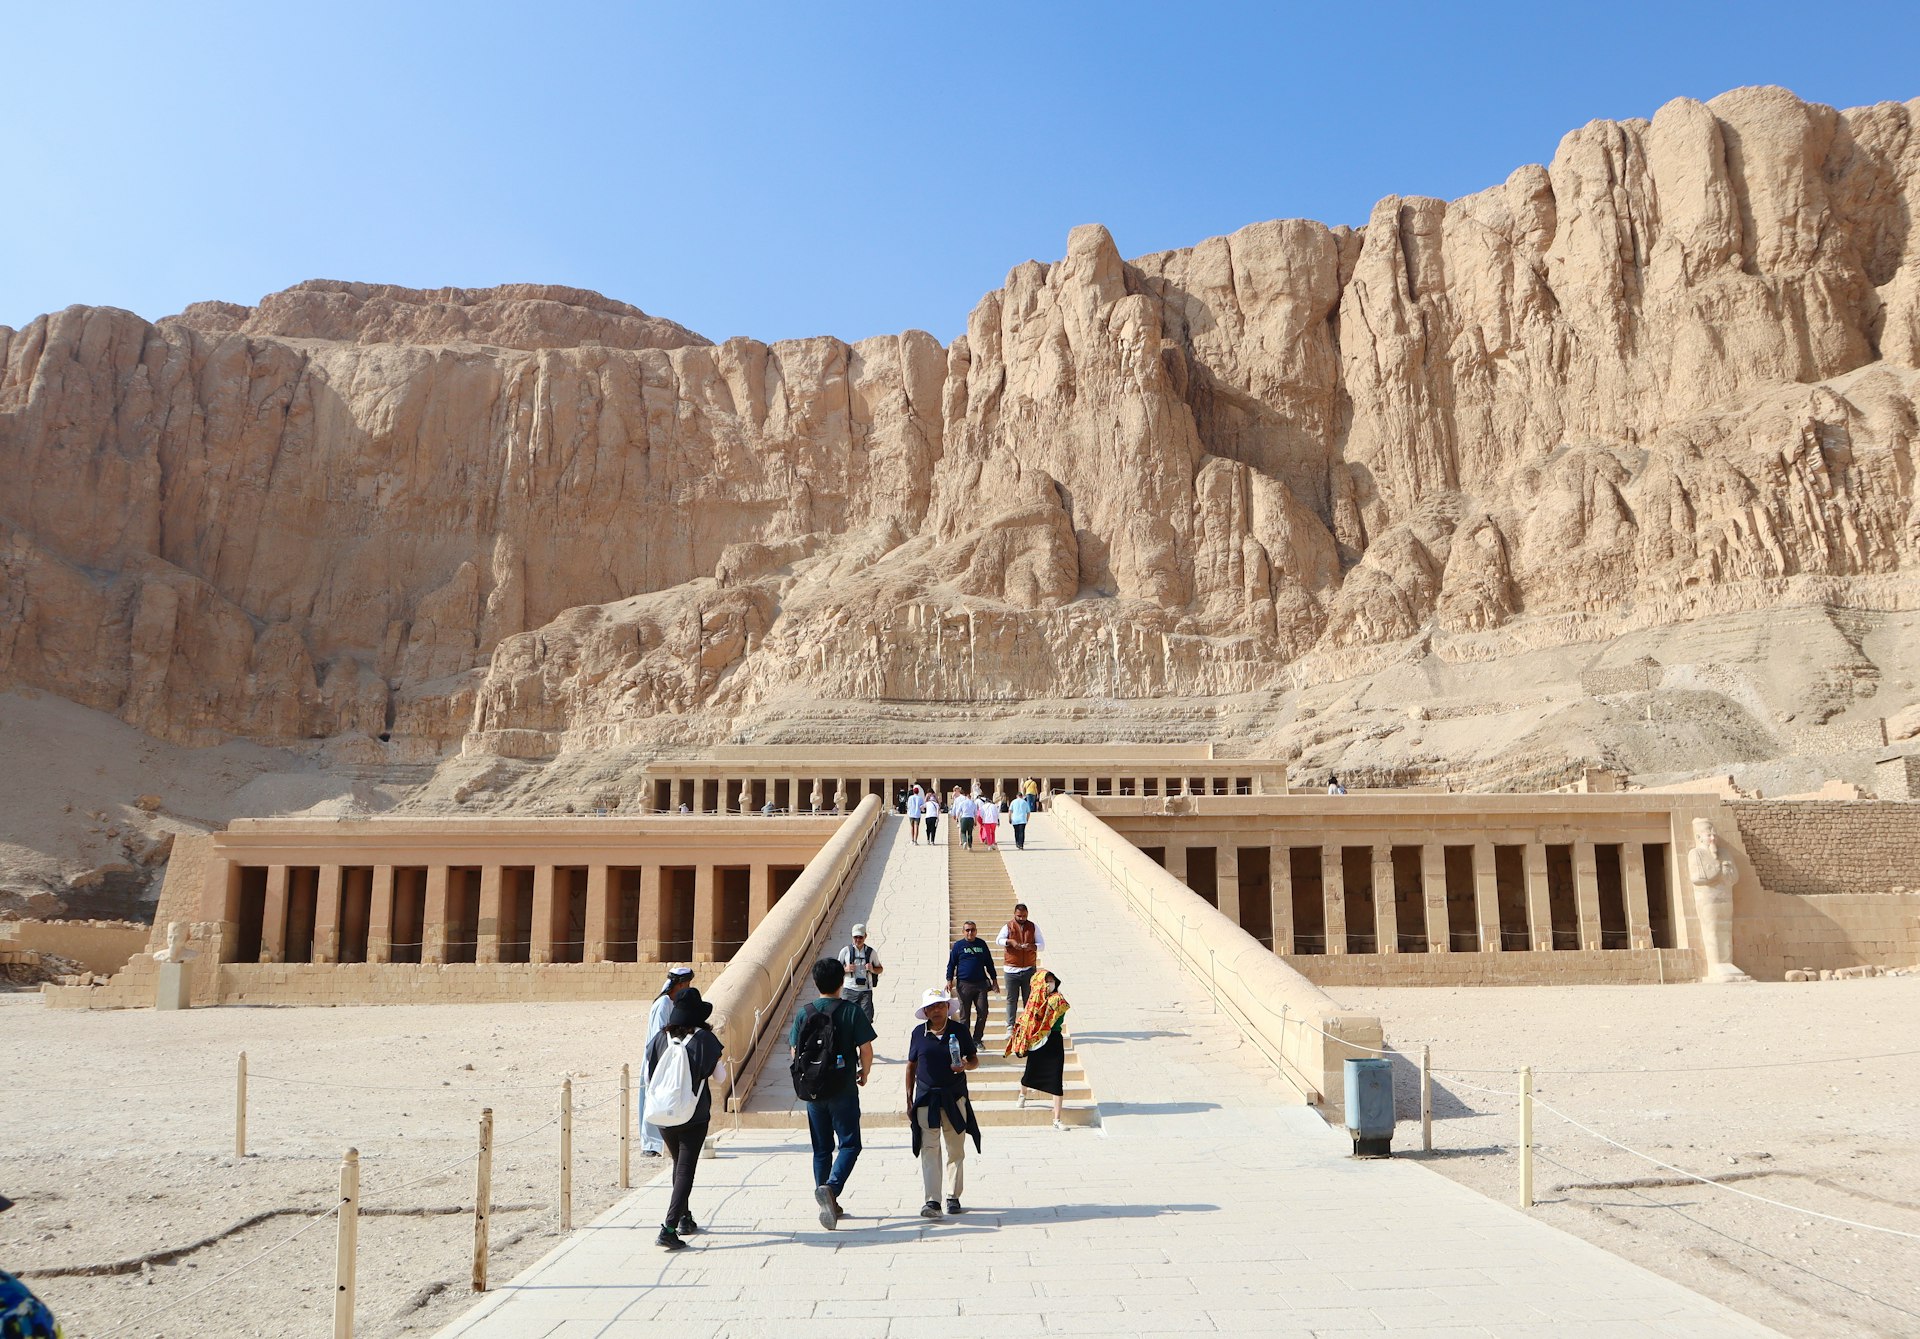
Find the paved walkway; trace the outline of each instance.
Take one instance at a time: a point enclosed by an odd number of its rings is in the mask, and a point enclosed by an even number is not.
[[[1050,943],[1042,961],[1062,977],[1079,1046],[1102,1110],[1099,1130],[988,1129],[984,1154],[968,1156],[967,1215],[931,1223],[914,1216],[922,1197],[904,1126],[872,1129],[844,1202],[852,1215],[836,1233],[816,1226],[804,1132],[746,1130],[720,1139],[721,1157],[703,1163],[692,1206],[708,1229],[694,1249],[669,1258],[651,1244],[666,1194],[658,1182],[639,1191],[442,1332],[443,1339],[634,1339],[644,1336],[872,1336],[984,1330],[999,1334],[1221,1333],[1292,1336],[1391,1331],[1430,1336],[1752,1336],[1773,1332],[1685,1289],[1406,1161],[1360,1162],[1208,1005],[1099,877],[1039,818],[1026,851],[1005,853],[1013,879]]]
[[[827,944],[829,953],[851,943],[851,926],[863,922],[884,969],[875,992],[875,1068],[863,1100],[863,1125],[906,1110],[901,1066],[915,1021],[913,1014],[926,987],[942,984],[948,945],[948,851],[944,839],[932,845],[909,841],[905,819],[889,814],[840,911]],[[805,1107],[796,1100],[782,1050],[770,1058],[748,1103],[747,1123],[757,1126],[806,1126]],[[782,1025],[784,1035],[791,1031],[792,1010]]]

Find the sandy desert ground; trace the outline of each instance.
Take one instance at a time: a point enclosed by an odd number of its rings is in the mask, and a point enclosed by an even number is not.
[[[1817,1212],[1920,1235],[1920,977],[1793,985],[1333,990],[1343,1006],[1381,1014],[1392,1046],[1417,1059],[1422,1043],[1434,1048],[1434,1147],[1426,1165],[1505,1202],[1518,1199],[1516,1066],[1533,1065],[1536,1096],[1590,1128],[1666,1163],[1811,1212],[1796,1213],[1686,1180],[1617,1149],[1536,1106],[1536,1215],[1793,1335],[1908,1336],[1920,1333],[1920,1240],[1851,1228],[1813,1216]],[[1416,1072],[1397,1060],[1398,1149],[1420,1157]]]
[[[126,1323],[188,1295],[293,1235],[337,1199],[341,1155],[351,1145],[362,1153],[359,1333],[371,1337],[431,1332],[470,1303],[471,1214],[474,1179],[473,1154],[481,1108],[495,1111],[493,1278],[509,1278],[555,1244],[559,1084],[576,1078],[574,1216],[584,1224],[618,1197],[618,1069],[639,1056],[644,1005],[472,1006],[90,1013],[45,1011],[33,993],[0,993],[0,1190],[19,1203],[0,1217],[0,1264],[17,1271],[113,1264],[202,1241],[268,1209],[285,1211],[167,1263],[100,1275],[32,1278],[73,1339],[273,1336],[325,1332],[331,1312],[335,1231],[329,1218],[226,1284],[140,1323]],[[249,1156],[233,1158],[234,1068],[243,1047],[250,1063]],[[659,1161],[640,1159],[635,1141],[634,1184],[655,1176]]]

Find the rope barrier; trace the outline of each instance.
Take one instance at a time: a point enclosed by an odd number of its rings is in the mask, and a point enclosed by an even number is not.
[[[1579,1121],[1536,1096],[1535,1104],[1581,1131],[1635,1157],[1687,1179],[1801,1215],[1821,1219],[1864,1230],[1920,1241],[1920,1233],[1864,1223],[1777,1200],[1697,1174],[1631,1147]]]
[[[335,1083],[322,1080],[301,1079],[250,1072],[250,1078],[285,1084],[355,1091],[485,1093],[524,1091],[552,1088],[562,1080],[558,1079],[528,1084],[502,1084],[454,1087],[447,1085],[380,1085]],[[617,1081],[609,1078],[585,1078],[572,1075],[576,1087],[596,1083]]]
[[[343,1199],[336,1202],[332,1208],[317,1213],[305,1224],[287,1237],[225,1274],[178,1298],[173,1299],[103,1334],[100,1339],[110,1339],[134,1329],[151,1319],[215,1288],[251,1268],[256,1264],[283,1249],[315,1227],[338,1214],[347,1202]]]
[[[1602,1069],[1560,1070],[1535,1069],[1536,1076],[1597,1076],[1639,1074],[1720,1072],[1766,1069],[1826,1064],[1863,1063],[1879,1060],[1920,1056],[1920,1049],[1855,1057],[1827,1057],[1744,1064]],[[1435,1074],[1490,1073],[1512,1073],[1516,1067],[1465,1067],[1435,1070]]]

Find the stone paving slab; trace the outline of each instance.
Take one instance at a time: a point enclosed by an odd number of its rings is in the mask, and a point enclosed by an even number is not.
[[[805,1133],[754,1129],[725,1134],[695,1185],[693,1212],[710,1229],[673,1257],[651,1245],[667,1192],[660,1182],[636,1192],[442,1332],[442,1339],[636,1339],[640,1336],[928,1336],[976,1319],[996,1333],[1329,1335],[1395,1332],[1425,1336],[1698,1337],[1771,1335],[1761,1324],[1407,1161],[1360,1161],[1210,1006],[1093,870],[1056,845],[1042,816],[1024,852],[1006,854],[1014,882],[1050,941],[1043,962],[1061,975],[1074,1008],[1068,1019],[1101,1102],[1100,1129],[988,1129],[984,1153],[969,1155],[965,1215],[931,1222],[915,1216],[922,1194],[904,1122],[873,1127],[844,1200],[851,1217],[834,1233],[815,1223]],[[876,1082],[899,1082],[892,1066]]]

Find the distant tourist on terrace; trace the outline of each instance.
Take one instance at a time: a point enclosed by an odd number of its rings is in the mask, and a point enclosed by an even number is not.
[[[1009,817],[1017,849],[1024,849],[1027,826],[1034,806],[1031,799],[1024,791],[1014,799],[1009,811]]]

